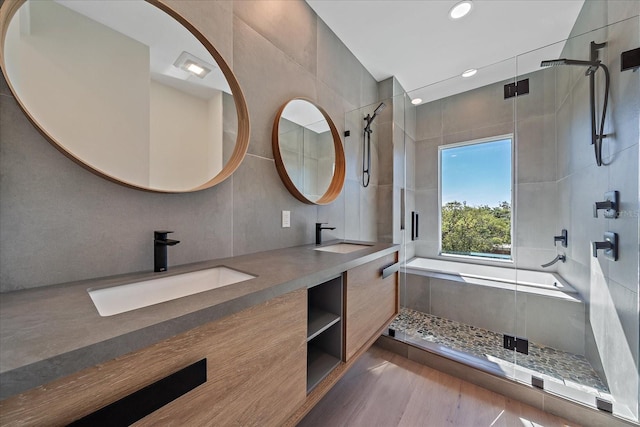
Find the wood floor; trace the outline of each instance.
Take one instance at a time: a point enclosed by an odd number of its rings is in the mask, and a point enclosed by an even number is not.
[[[424,426],[433,427],[447,426],[528,427],[577,426],[562,419],[501,395],[440,372],[375,346],[369,350],[301,422],[298,427],[324,426],[337,427],[393,427],[397,426],[414,427]]]

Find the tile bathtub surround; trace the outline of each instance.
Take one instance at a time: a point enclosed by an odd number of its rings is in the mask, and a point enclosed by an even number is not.
[[[0,88],[0,286],[2,292],[112,275],[151,270],[153,257],[151,240],[153,229],[172,229],[181,243],[170,251],[170,266],[313,242],[313,224],[319,220],[338,225],[333,237],[376,241],[376,197],[353,185],[347,197],[342,196],[328,209],[305,205],[290,196],[276,174],[271,147],[272,118],[278,107],[293,96],[306,96],[322,105],[333,119],[342,135],[345,113],[378,100],[378,83],[303,0],[261,1],[193,1],[171,0],[166,3],[189,21],[210,40],[234,71],[248,103],[251,125],[251,139],[246,160],[232,177],[214,188],[194,193],[172,195],[141,192],[109,182],[84,170],[54,149],[28,121],[2,81]],[[281,210],[291,210],[292,228],[282,229],[279,223]],[[360,161],[359,151],[346,149],[348,168]],[[345,145],[356,144],[357,137],[343,140]],[[345,220],[354,217],[363,218],[358,225]]]

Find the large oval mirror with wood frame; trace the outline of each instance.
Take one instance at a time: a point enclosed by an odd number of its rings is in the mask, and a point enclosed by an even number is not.
[[[248,112],[243,94],[230,68],[206,37],[185,19],[159,0],[102,1],[50,0],[5,0],[0,9],[0,66],[11,90],[27,117],[56,148],[77,163],[100,176],[123,185],[142,190],[166,193],[190,192],[209,188],[225,180],[238,168],[247,151],[250,132]]]
[[[276,168],[285,186],[293,196],[304,203],[321,205],[330,203],[336,199],[342,190],[345,178],[345,158],[342,144],[337,129],[326,111],[309,100],[302,98],[295,98],[284,104],[276,114],[272,136],[272,144]]]

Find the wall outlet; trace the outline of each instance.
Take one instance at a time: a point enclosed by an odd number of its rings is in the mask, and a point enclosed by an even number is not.
[[[282,213],[282,227],[285,228],[289,228],[290,226],[290,211],[286,210],[283,210]]]

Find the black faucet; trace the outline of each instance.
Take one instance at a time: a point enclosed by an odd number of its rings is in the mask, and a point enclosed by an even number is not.
[[[327,223],[316,223],[316,236],[315,243],[316,245],[320,245],[322,241],[321,231],[324,230],[333,230],[336,228],[334,227],[322,227],[322,225]]]
[[[154,271],[157,272],[167,271],[168,267],[167,264],[167,246],[172,246],[181,242],[177,240],[168,239],[167,236],[169,233],[173,233],[173,231],[154,231]]]

